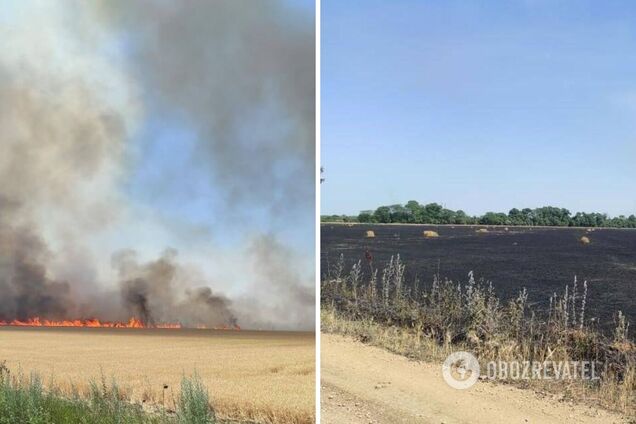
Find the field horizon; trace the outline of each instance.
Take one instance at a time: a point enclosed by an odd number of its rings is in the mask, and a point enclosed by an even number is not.
[[[372,225],[383,226],[417,226],[424,227],[428,226],[433,227],[483,227],[504,228],[508,227],[521,228],[534,228],[557,229],[566,229],[581,230],[592,229],[592,231],[604,229],[611,230],[629,230],[636,231],[636,228],[602,226],[598,227],[574,226],[548,225],[542,225],[492,224],[434,224],[412,223],[376,223],[354,222],[332,221],[321,221],[320,226],[329,225],[358,226]]]

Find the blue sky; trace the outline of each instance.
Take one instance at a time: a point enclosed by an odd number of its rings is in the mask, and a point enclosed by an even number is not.
[[[354,213],[381,205],[409,201],[436,202],[477,215],[489,210],[506,211],[513,207],[558,206],[578,210],[607,212],[612,215],[636,213],[636,198],[632,195],[636,178],[636,45],[636,4],[631,2],[555,1],[346,1],[323,0],[321,8],[322,164],[326,170],[326,181],[322,186],[322,213]]]
[[[210,177],[211,170],[208,162],[199,165],[191,159],[196,155],[197,135],[195,130],[177,109],[157,104],[152,92],[149,88],[145,94],[144,102],[147,110],[144,122],[134,141],[137,154],[125,187],[132,201],[153,211],[159,220],[170,223],[178,230],[169,241],[177,246],[180,242],[178,232],[186,230],[189,244],[195,240],[203,245],[212,243],[229,248],[240,248],[254,233],[265,233],[274,234],[287,245],[302,254],[314,256],[314,211],[305,207],[279,217],[265,206],[253,201],[249,207],[229,209],[226,190]],[[281,0],[282,4],[298,13],[300,22],[313,23],[315,7],[313,0]],[[125,37],[118,46],[126,56],[128,48]],[[246,131],[257,129],[258,123],[245,122]],[[197,232],[200,237],[193,239],[190,235]],[[277,187],[272,187],[272,196],[276,195]],[[277,123],[268,123],[270,128]]]

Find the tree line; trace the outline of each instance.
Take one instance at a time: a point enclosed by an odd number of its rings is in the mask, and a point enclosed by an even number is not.
[[[361,211],[358,216],[334,215],[327,215],[320,217],[323,222],[395,223],[436,224],[464,224],[522,226],[555,226],[636,228],[636,215],[611,217],[604,213],[595,213],[577,212],[573,215],[568,209],[549,206],[531,209],[527,208],[520,209],[514,208],[507,213],[499,212],[488,212],[480,216],[471,216],[460,210],[453,210],[445,208],[437,203],[421,204],[413,199],[404,205],[400,204],[381,206],[374,210]]]

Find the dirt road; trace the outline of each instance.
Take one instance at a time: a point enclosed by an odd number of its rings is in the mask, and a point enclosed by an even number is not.
[[[626,423],[618,416],[592,408],[573,405],[549,398],[543,398],[531,391],[518,389],[509,386],[480,382],[468,390],[456,390],[446,385],[441,375],[441,366],[411,361],[403,357],[335,335],[322,334],[321,343],[321,386],[321,422],[329,424],[388,423],[430,423],[441,424],[468,423],[472,424],[557,423]]]

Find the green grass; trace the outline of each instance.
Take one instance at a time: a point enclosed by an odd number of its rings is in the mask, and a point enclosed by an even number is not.
[[[21,374],[13,375],[4,365],[0,363],[0,424],[131,424],[212,424],[218,422],[211,408],[207,391],[196,374],[190,378],[184,377],[181,384],[181,392],[176,412],[170,413],[164,410],[149,412],[127,401],[115,382],[108,385],[103,378],[100,383],[92,382],[89,397],[81,397],[76,391],[70,396],[64,396],[54,387],[45,388],[38,374],[32,374],[28,377]]]

